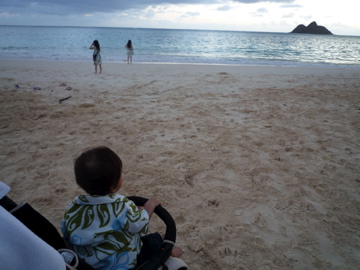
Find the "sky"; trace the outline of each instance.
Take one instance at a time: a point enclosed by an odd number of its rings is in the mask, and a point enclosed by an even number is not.
[[[360,36],[360,0],[224,0],[94,0],[0,0],[0,25],[77,26],[120,27],[145,28],[195,29],[216,30],[275,32],[290,32],[299,24],[307,25],[314,21],[330,30],[334,35],[351,35]]]

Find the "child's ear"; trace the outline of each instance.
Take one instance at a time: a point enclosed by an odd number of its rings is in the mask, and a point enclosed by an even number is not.
[[[122,187],[123,181],[123,174],[122,171],[119,179],[119,181],[116,188],[118,189],[115,191],[117,191]]]

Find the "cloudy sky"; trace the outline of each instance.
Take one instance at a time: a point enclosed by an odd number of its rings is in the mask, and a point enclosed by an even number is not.
[[[290,32],[299,24],[307,25],[313,21],[328,28],[333,33],[339,35],[353,35],[360,36],[360,0],[224,0],[94,0],[0,0],[0,25],[33,25],[56,26],[86,26],[119,27],[158,28],[193,29],[252,31],[281,32]]]

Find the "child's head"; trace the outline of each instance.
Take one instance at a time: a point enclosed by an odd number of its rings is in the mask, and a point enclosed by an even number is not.
[[[99,40],[95,40],[94,39],[93,44],[97,49],[98,50],[100,50],[100,45],[98,41]]]
[[[107,147],[101,146],[84,152],[75,160],[74,169],[77,184],[86,191],[89,195],[107,195],[113,193],[114,191],[119,185],[122,169],[122,162],[117,154]]]

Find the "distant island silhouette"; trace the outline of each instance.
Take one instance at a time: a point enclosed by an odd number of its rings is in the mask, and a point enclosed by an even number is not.
[[[302,24],[298,25],[291,33],[303,33],[314,34],[318,34],[333,35],[326,27],[317,25],[318,24],[314,21],[307,26],[306,26]]]

